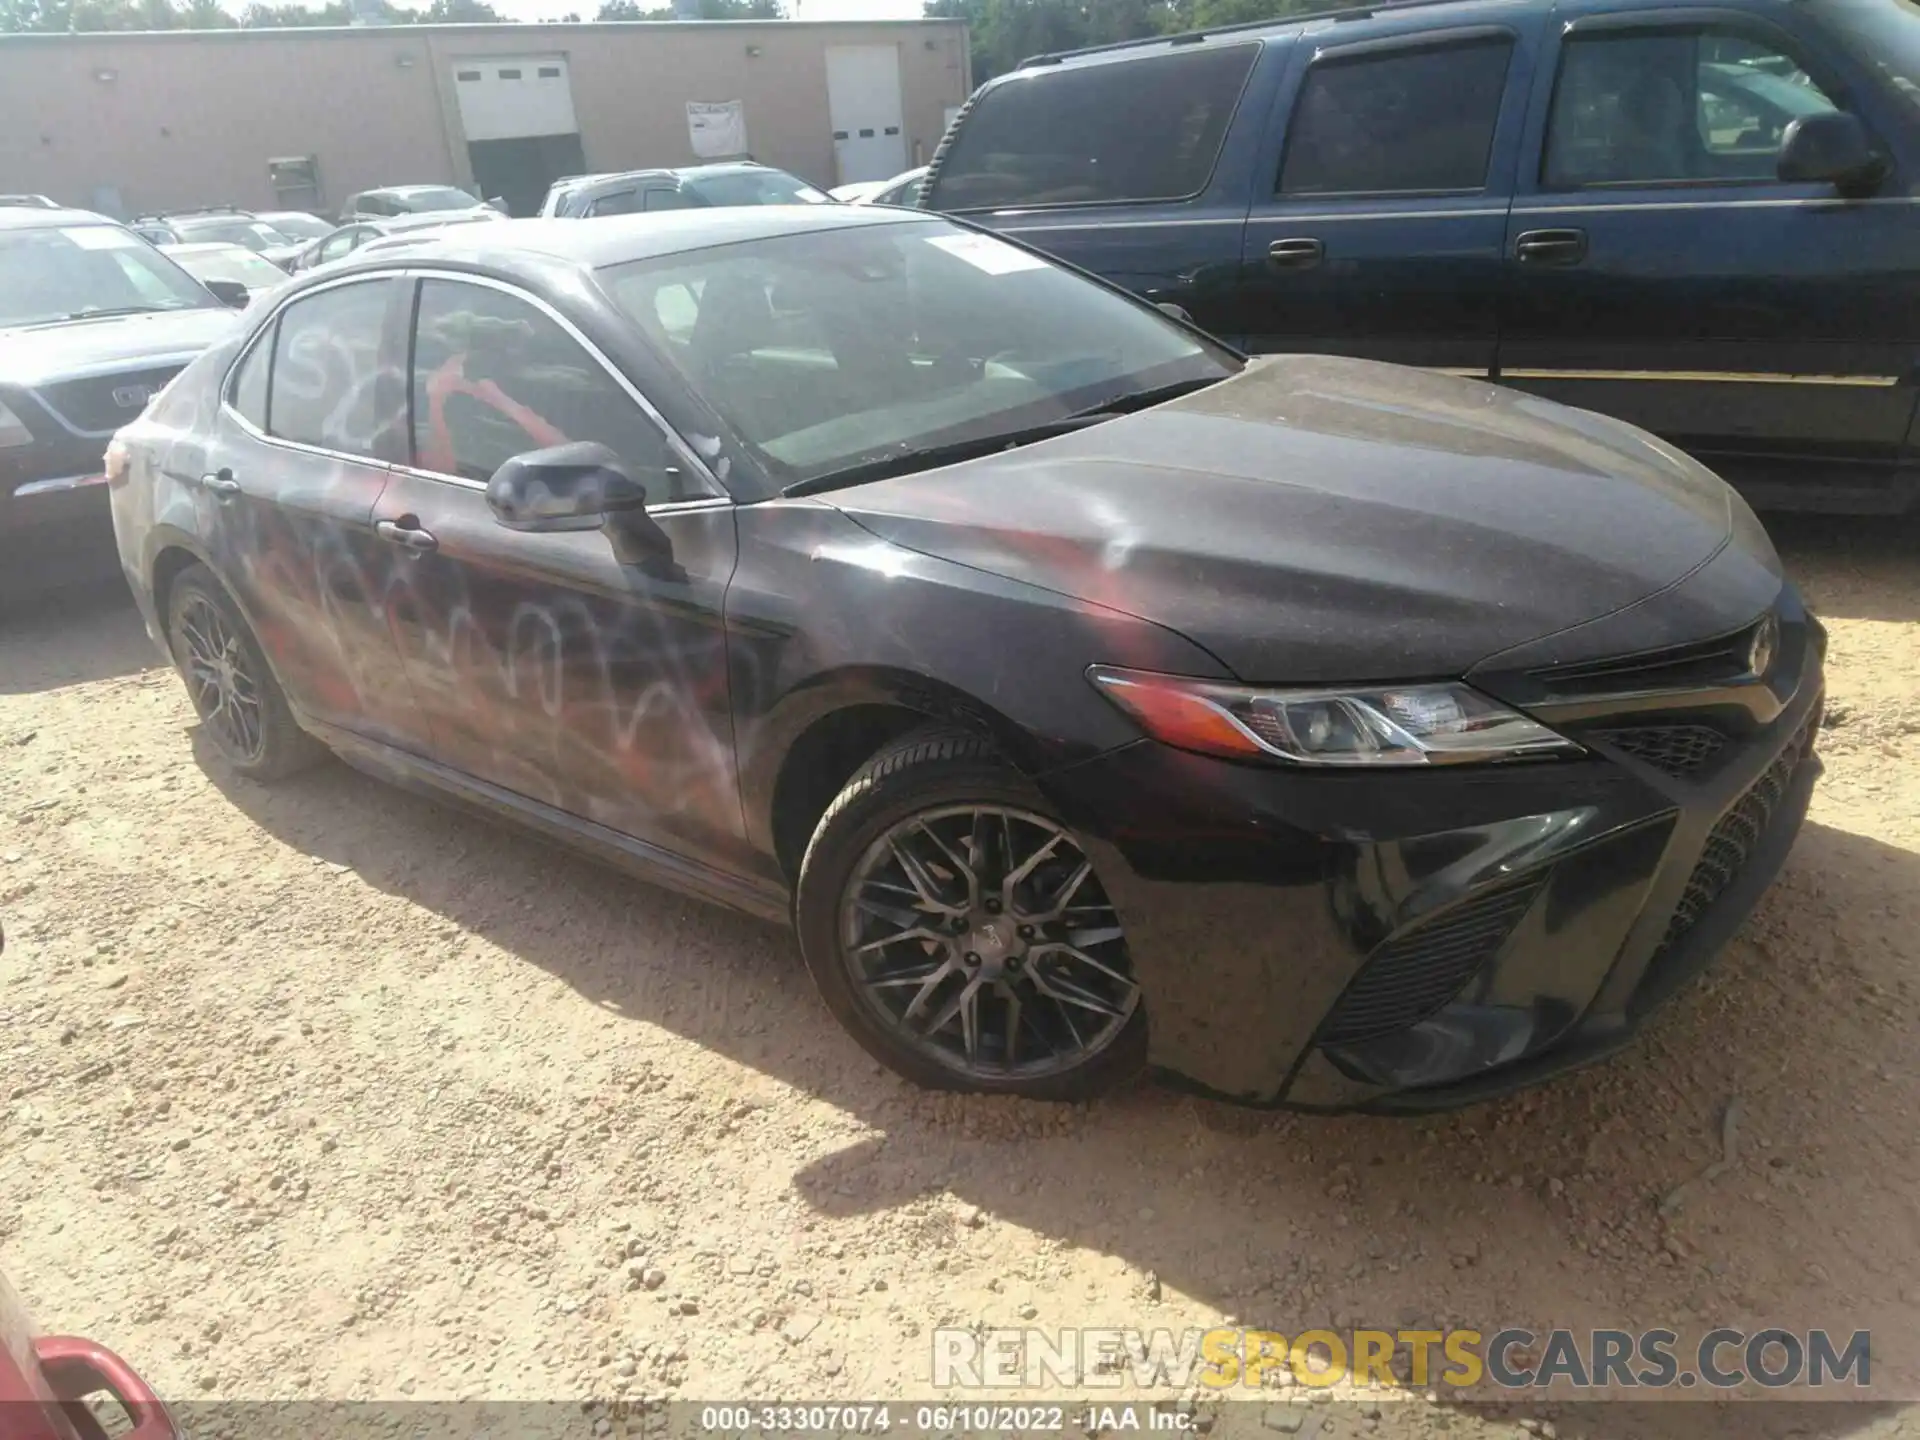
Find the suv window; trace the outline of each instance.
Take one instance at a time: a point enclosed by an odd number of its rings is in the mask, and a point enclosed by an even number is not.
[[[685,473],[662,431],[600,363],[549,316],[525,300],[489,287],[431,279],[422,282],[417,313],[411,400],[415,464],[426,470],[484,482],[513,455],[574,441],[603,443],[641,472],[672,466]],[[688,483],[680,492],[649,496],[656,503],[704,494]]]
[[[678,189],[669,187],[655,187],[647,189],[644,196],[644,210],[651,212],[695,208],[695,201]]]
[[[1775,157],[1787,126],[1799,116],[1835,110],[1837,106],[1790,56],[1749,36],[1709,30],[1571,36],[1563,53],[1554,99],[1544,165],[1547,184],[1562,187],[1629,184],[1717,183],[1773,179]]]
[[[1323,60],[1308,71],[1289,128],[1278,190],[1285,195],[1479,190],[1486,184],[1491,145],[1505,89],[1513,42],[1501,38]]]
[[[997,86],[980,95],[940,164],[931,203],[941,209],[1185,199],[1205,189],[1259,46],[1234,44],[1047,70]]]
[[[352,455],[377,456],[379,362],[382,331],[394,281],[383,278],[329,288],[290,303],[280,315],[275,339],[268,411],[268,433],[283,439]]]

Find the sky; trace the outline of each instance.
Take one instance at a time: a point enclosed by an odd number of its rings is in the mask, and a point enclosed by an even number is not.
[[[785,0],[790,17],[805,20],[909,19],[919,18],[922,12],[921,0]],[[496,9],[509,18],[524,21],[553,19],[572,11],[587,15],[597,8],[597,1],[581,0],[493,0]]]

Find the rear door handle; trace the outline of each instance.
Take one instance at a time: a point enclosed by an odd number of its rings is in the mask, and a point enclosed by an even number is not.
[[[234,478],[231,470],[224,467],[217,472],[200,476],[200,485],[222,502],[230,502],[242,493],[242,487]]]
[[[437,549],[438,541],[431,533],[419,527],[409,516],[401,521],[380,520],[375,523],[376,534],[383,540],[399,545],[416,553],[426,553]]]
[[[1273,241],[1268,248],[1269,263],[1279,268],[1298,269],[1311,268],[1319,264],[1324,255],[1324,245],[1319,239],[1303,238],[1285,238]]]
[[[1546,266],[1569,266],[1579,264],[1587,255],[1587,236],[1585,230],[1571,229],[1547,229],[1524,232],[1517,237],[1515,244],[1515,258],[1522,263]]]

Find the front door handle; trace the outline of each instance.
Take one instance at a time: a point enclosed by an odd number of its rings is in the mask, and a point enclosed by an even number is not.
[[[234,478],[231,469],[223,467],[217,472],[201,476],[200,484],[224,504],[230,502],[242,493],[242,487]]]
[[[1581,262],[1587,255],[1587,236],[1585,230],[1570,229],[1546,229],[1524,232],[1517,237],[1515,244],[1515,258],[1522,263],[1545,266],[1571,266]]]
[[[1270,245],[1268,251],[1269,262],[1277,268],[1298,269],[1311,268],[1318,265],[1324,256],[1324,245],[1319,239],[1301,237],[1275,240]]]
[[[406,516],[402,521],[380,520],[375,523],[375,532],[381,539],[401,546],[415,553],[426,553],[437,549],[438,541],[431,533],[419,527],[417,522]]]

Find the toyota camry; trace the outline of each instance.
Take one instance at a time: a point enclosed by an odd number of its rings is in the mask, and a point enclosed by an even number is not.
[[[1228,1099],[1313,1108],[1427,1109],[1473,1100],[1609,1053],[1725,943],[1784,861],[1814,784],[1824,640],[1747,505],[1697,462],[1625,424],[1471,381],[1353,360],[1288,356],[1254,363],[1146,303],[1008,241],[926,214],[880,208],[776,207],[466,227],[406,250],[349,262],[278,289],[119,436],[107,461],[121,562],[222,763],[268,781],[331,751],[382,777],[481,806],[692,894],[789,922],[826,1005],[869,1053],[920,1084],[1055,1098],[1092,1097],[1145,1067]]]

